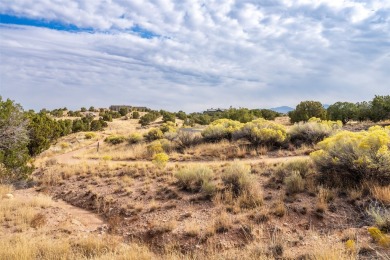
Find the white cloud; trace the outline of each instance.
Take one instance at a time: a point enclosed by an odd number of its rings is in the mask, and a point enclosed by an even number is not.
[[[389,23],[390,5],[389,1],[331,1],[325,0],[309,1],[305,0],[255,1],[186,1],[152,0],[148,1],[104,0],[89,1],[5,0],[0,2],[0,13],[36,19],[53,20],[97,30],[93,33],[79,32],[67,32],[27,26],[0,26],[1,70],[0,95],[12,97],[29,108],[96,105],[107,106],[113,103],[126,103],[150,106],[154,108],[201,110],[211,106],[225,107],[230,106],[266,107],[280,105],[293,105],[304,99],[319,99],[326,103],[342,100],[354,101],[370,99],[374,94],[388,94],[390,33]],[[135,24],[160,36],[149,40],[129,31]]]

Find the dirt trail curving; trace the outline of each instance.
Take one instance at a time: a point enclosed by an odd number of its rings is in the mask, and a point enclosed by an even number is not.
[[[92,164],[101,162],[101,159],[81,159],[74,157],[81,154],[88,149],[94,148],[97,149],[98,143],[102,144],[104,140],[100,140],[93,143],[75,150],[66,153],[53,156],[52,158],[56,159],[58,163],[65,164],[93,163]],[[262,156],[255,158],[239,159],[239,161],[249,163],[262,163],[262,162],[270,164],[271,163],[275,163],[286,162],[292,160],[310,158],[306,155],[300,155],[298,156],[292,156],[274,157]],[[168,165],[181,164],[193,164],[197,163],[210,164],[220,164],[235,161],[233,160],[203,160],[201,161],[172,161],[168,162]],[[151,161],[145,160],[113,160],[110,162],[117,163],[129,163],[142,162],[146,163]]]
[[[70,164],[76,164],[81,162],[83,160],[75,158],[74,157],[75,155],[80,154],[88,149],[92,148],[96,148],[97,149],[98,144],[102,144],[103,143],[103,139],[101,140],[99,140],[93,143],[74,150],[69,152],[57,155],[50,157],[56,159],[59,163]]]
[[[89,211],[71,205],[61,200],[54,200],[53,198],[51,207],[58,208],[63,211],[67,213],[67,219],[69,219],[72,225],[77,226],[77,228],[85,232],[92,232],[97,230],[105,224],[102,218],[95,214]],[[30,200],[37,196],[37,198],[42,195],[33,189],[35,188],[30,188],[28,189],[15,190],[13,194],[15,199],[26,200]]]

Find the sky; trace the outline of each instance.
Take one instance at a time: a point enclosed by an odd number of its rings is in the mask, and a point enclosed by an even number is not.
[[[375,95],[390,95],[390,1],[386,0],[223,0],[40,0],[0,0],[0,96],[14,100],[26,109],[51,109],[63,107],[77,109],[83,106],[107,107],[114,104],[123,105],[146,106],[154,109],[179,110],[190,112],[219,107],[224,108],[230,107],[267,108],[286,105],[294,107],[302,100],[317,100],[327,104],[343,101],[355,102],[371,100]]]

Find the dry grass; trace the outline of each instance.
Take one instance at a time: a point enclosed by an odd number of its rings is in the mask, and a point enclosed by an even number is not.
[[[224,211],[223,211],[214,218],[214,220],[213,227],[215,232],[219,233],[223,233],[228,231],[232,226],[232,220],[230,216]]]
[[[305,182],[301,175],[298,171],[293,171],[290,175],[285,178],[286,190],[289,194],[293,194],[298,193],[303,191],[305,186]]]
[[[4,185],[0,184],[0,200],[4,195],[9,194],[13,192],[13,187],[10,185]]]
[[[128,136],[127,135],[132,132],[138,132],[143,133],[148,131],[149,130],[140,128],[140,124],[137,122],[140,120],[136,119],[123,120],[121,119],[115,119],[111,122],[108,122],[108,127],[102,132],[105,134],[124,135]],[[142,111],[141,115],[146,113],[144,113]]]
[[[122,143],[114,146],[110,145],[101,145],[98,153],[95,148],[84,151],[82,154],[78,154],[75,158],[80,159],[103,159],[104,156],[110,156],[112,160],[139,160],[148,159],[149,157],[146,149],[147,145],[143,143],[134,144],[130,145],[126,143]]]
[[[313,257],[309,259],[322,260],[351,260],[358,259],[355,257],[357,257],[355,253],[348,249],[343,243],[329,239],[326,238],[326,237],[322,237],[324,238],[321,238],[313,244],[312,248],[312,252],[308,253]]]
[[[175,157],[179,157],[183,159],[198,160],[208,158],[212,158],[221,160],[225,160],[237,158],[243,158],[247,155],[256,154],[256,150],[254,149],[249,150],[246,148],[241,147],[238,143],[231,143],[225,140],[217,143],[203,143],[196,146],[190,147],[183,150],[184,155],[176,154]]]
[[[373,197],[379,201],[387,205],[390,205],[390,186],[372,186],[370,190]]]
[[[323,187],[319,187],[318,192],[317,202],[316,207],[316,211],[320,213],[321,213],[325,212],[328,208],[328,203],[334,198],[334,194],[332,190]]]
[[[199,237],[201,232],[201,227],[196,221],[192,220],[193,221],[186,222],[184,228],[184,233],[186,236],[193,237]]]
[[[15,229],[20,230],[24,230],[28,229],[32,225],[39,225],[43,223],[42,218],[41,220],[37,219],[37,212],[41,209],[47,208],[53,204],[51,198],[43,195],[39,196],[35,196],[31,198],[16,199],[4,199],[0,200],[0,224],[12,225]]]
[[[112,177],[118,175],[120,169],[123,172],[132,172],[134,169],[134,165],[137,170],[141,168],[145,169],[145,164],[125,164],[116,162],[106,161],[101,161],[98,163],[92,164],[88,164],[83,162],[76,164],[57,164],[48,168],[44,168],[42,172],[35,177],[39,184],[46,186],[56,186],[64,180],[69,179],[74,176],[86,176],[91,178],[98,177]],[[132,181],[129,177],[135,177],[127,174],[121,178],[123,178],[123,183],[126,185],[131,185]]]
[[[34,235],[16,234],[7,236],[0,240],[0,259],[14,260],[29,259],[101,259],[112,260],[116,259],[139,260],[154,259],[155,257],[148,248],[133,243],[129,244],[124,244],[117,237],[106,236],[100,237],[93,235],[89,235],[83,238],[70,239],[65,237],[62,238],[52,239],[46,235]]]
[[[287,212],[287,211],[286,207],[282,199],[280,199],[276,202],[275,202],[272,208],[272,212],[275,216],[279,217],[283,217]]]

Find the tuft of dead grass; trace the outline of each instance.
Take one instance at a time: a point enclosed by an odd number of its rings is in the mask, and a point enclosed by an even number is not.
[[[12,194],[12,193],[14,189],[13,190],[13,186],[10,185],[0,184],[0,199],[7,194]]]
[[[370,189],[370,191],[373,197],[377,200],[385,204],[386,205],[390,205],[390,186],[372,186]]]

